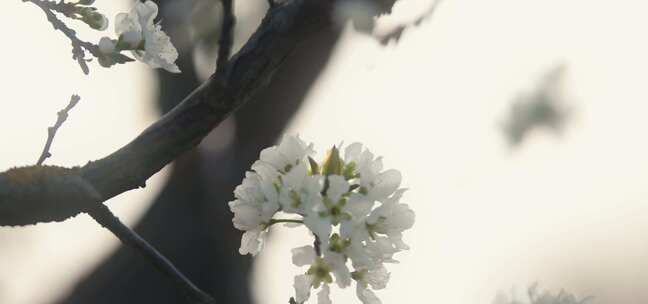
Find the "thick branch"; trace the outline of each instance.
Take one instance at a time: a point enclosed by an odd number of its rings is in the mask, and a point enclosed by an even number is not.
[[[215,74],[187,97],[179,105],[148,128],[130,143],[103,159],[89,163],[81,169],[81,176],[92,184],[104,198],[108,199],[129,190],[144,186],[146,180],[184,152],[198,145],[209,132],[238,108],[255,97],[259,90],[267,85],[276,71],[299,44],[328,24],[332,0],[294,0],[277,6],[269,11],[259,28],[241,50],[231,59],[226,68]]]
[[[235,23],[235,17],[233,11],[233,0],[221,0],[223,8],[223,18],[221,28],[221,32],[219,42],[219,47],[217,61],[217,73],[221,73],[224,68],[225,68],[230,56],[233,42],[233,31]]]

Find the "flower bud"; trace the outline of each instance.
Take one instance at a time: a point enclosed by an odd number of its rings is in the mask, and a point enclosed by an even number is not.
[[[80,19],[87,24],[92,28],[96,30],[102,31],[108,28],[109,22],[108,20],[103,14],[95,12],[92,10],[85,10],[83,15],[84,16]]]
[[[116,42],[107,37],[102,37],[99,42],[98,45],[99,49],[101,53],[107,55],[111,54],[115,52]]]
[[[75,4],[79,5],[83,5],[87,6],[91,5],[96,1],[94,0],[80,0]]]

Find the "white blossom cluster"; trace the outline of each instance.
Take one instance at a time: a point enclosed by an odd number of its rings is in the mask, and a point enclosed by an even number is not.
[[[341,288],[346,288],[355,280],[357,297],[365,304],[381,303],[372,290],[384,289],[390,276],[384,264],[397,262],[393,257],[395,253],[410,248],[402,241],[402,233],[414,225],[415,215],[408,205],[399,202],[406,189],[399,189],[402,175],[396,170],[383,170],[382,159],[373,155],[359,143],[354,143],[344,148],[343,158],[339,149],[334,146],[320,164],[312,158],[314,154],[313,145],[308,145],[296,136],[285,136],[280,144],[263,150],[258,161],[251,166],[253,171],[247,172],[242,184],[235,189],[235,200],[228,204],[234,214],[233,223],[237,229],[244,231],[241,242],[240,253],[255,255],[262,249],[265,235],[269,227],[275,223],[304,224],[316,238],[315,244],[292,249],[292,260],[295,265],[307,267],[304,274],[296,276],[294,280],[295,295],[294,300],[300,304],[309,299],[312,290],[319,289],[317,296],[319,304],[331,303],[329,296],[330,286],[334,281]],[[281,216],[289,218],[275,218]]]
[[[100,51],[102,55],[99,59],[101,64],[105,66],[109,66],[113,65],[115,56],[122,51],[130,51],[136,59],[145,63],[154,68],[162,68],[170,72],[177,73],[181,71],[175,63],[178,57],[178,52],[171,42],[169,37],[161,28],[159,24],[153,23],[158,13],[158,7],[153,1],[147,0],[144,2],[137,1],[133,9],[128,13],[120,13],[115,18],[115,32],[119,38],[115,40],[108,37],[101,38],[98,45]]]

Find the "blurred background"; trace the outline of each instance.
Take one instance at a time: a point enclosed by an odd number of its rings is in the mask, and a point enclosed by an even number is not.
[[[403,238],[413,248],[397,257],[402,263],[389,266],[392,276],[388,288],[377,293],[384,303],[491,303],[498,290],[522,290],[537,280],[543,288],[569,290],[581,296],[595,295],[594,303],[646,303],[648,278],[648,146],[642,139],[648,127],[648,92],[643,82],[648,71],[648,44],[643,37],[648,24],[648,3],[643,1],[519,0],[468,1],[400,0],[391,14],[372,20],[350,7],[342,9],[339,23],[306,41],[280,70],[267,91],[220,126],[199,146],[153,177],[144,189],[130,191],[108,201],[108,206],[221,303],[285,303],[293,293],[292,277],[301,270],[291,264],[289,249],[311,241],[305,229],[274,227],[266,249],[256,258],[238,256],[240,233],[233,228],[226,203],[233,198],[232,192],[262,148],[272,145],[285,133],[298,133],[322,152],[336,143],[360,141],[384,158],[386,167],[400,169],[407,192],[404,199],[417,213],[416,225]],[[57,135],[48,164],[71,166],[98,159],[123,146],[195,88],[214,68],[220,12],[218,0],[159,1],[163,25],[180,51],[180,75],[152,70],[137,62],[105,70],[92,62],[90,76],[85,76],[71,57],[69,41],[50,26],[37,6],[17,0],[0,2],[3,69],[0,96],[0,170],[36,163],[48,129],[74,92],[83,98]],[[178,291],[136,254],[120,247],[114,236],[83,215],[65,222],[20,228],[0,228],[0,303],[179,303]],[[267,8],[265,0],[236,1],[235,49],[241,46],[258,25]],[[112,20],[115,14],[130,9],[129,0],[96,1],[95,5]],[[353,290],[332,291],[335,303],[358,303]],[[71,21],[83,39],[96,42],[101,35]]]

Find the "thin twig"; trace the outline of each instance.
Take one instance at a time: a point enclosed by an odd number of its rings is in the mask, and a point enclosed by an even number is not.
[[[231,52],[233,41],[233,31],[236,20],[233,11],[233,0],[221,0],[223,8],[223,17],[219,42],[219,48],[217,62],[217,73],[223,71],[229,59]]]
[[[35,0],[24,0],[24,1],[33,3],[43,10],[49,22],[53,25],[54,29],[60,31],[70,40],[72,47],[73,59],[76,60],[85,74],[89,74],[89,68],[87,64],[88,59],[86,59],[85,54],[86,50],[96,57],[101,56],[97,46],[89,42],[83,41],[78,38],[75,31],[68,27],[65,23],[58,19],[53,11],[52,2]]]
[[[88,211],[89,215],[105,228],[109,230],[115,235],[126,245],[139,252],[160,271],[184,291],[186,295],[197,303],[216,303],[214,299],[195,285],[166,258],[144,239],[135,232],[121,222],[105,205],[99,203]]]
[[[39,158],[36,164],[40,166],[47,158],[51,156],[50,149],[57,131],[63,124],[66,120],[68,116],[70,110],[77,105],[81,98],[77,95],[72,95],[69,104],[62,110],[57,113],[58,118],[54,126],[48,128],[48,135],[47,140]]]

